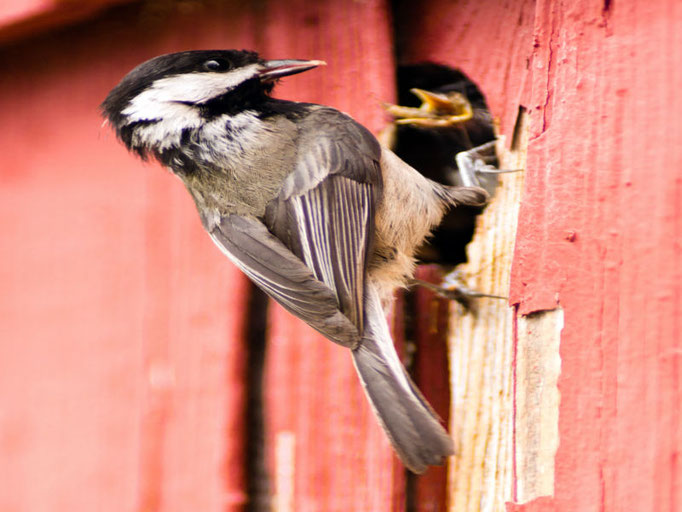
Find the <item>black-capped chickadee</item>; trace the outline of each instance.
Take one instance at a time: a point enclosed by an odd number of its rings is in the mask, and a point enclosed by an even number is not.
[[[343,113],[326,106],[273,99],[269,95],[277,79],[314,68],[323,62],[298,60],[264,60],[251,51],[217,50],[183,52],[156,57],[136,67],[110,92],[102,105],[103,114],[127,148],[144,158],[152,155],[182,180],[196,203],[204,228],[226,256],[273,299],[334,342],[349,348],[366,393],[396,452],[410,470],[419,473],[454,453],[453,442],[404,369],[394,349],[385,316],[394,292],[413,274],[415,251],[450,206],[484,204],[488,195],[478,187],[445,187],[427,179],[380,145],[368,130]]]

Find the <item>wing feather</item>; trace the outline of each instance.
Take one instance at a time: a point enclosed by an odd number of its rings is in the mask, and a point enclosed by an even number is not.
[[[293,225],[296,229],[296,243],[292,245],[298,248],[300,257],[318,279],[334,290],[341,310],[362,331],[365,266],[372,240],[374,211],[372,186],[338,176],[332,176],[307,193],[290,198],[287,206],[292,212],[287,218],[293,220]]]
[[[210,236],[226,255],[250,278],[269,295],[289,311],[305,321],[330,339],[344,346],[354,348],[358,343],[360,338],[358,330],[339,309],[336,296],[327,285],[319,281],[307,266],[275,237],[267,229],[259,219],[236,215],[229,215],[222,218],[220,223],[211,231]]]
[[[375,138],[363,127],[344,114],[332,109],[313,106],[308,115],[297,125],[299,130],[298,150],[292,171],[285,179],[278,195],[267,205],[264,218],[232,214],[222,215],[210,232],[212,239],[235,264],[262,289],[286,309],[302,319],[333,341],[355,349],[362,338],[366,267],[372,250],[376,205],[381,195],[380,148]]]
[[[265,220],[268,227],[284,244],[310,268],[317,279],[327,285],[334,293],[340,310],[362,333],[365,279],[366,269],[373,243],[375,209],[381,193],[381,175],[379,167],[380,149],[376,140],[366,129],[345,115],[332,109],[319,109],[305,121],[315,125],[306,131],[298,146],[303,149],[299,155],[295,170],[286,180],[279,195],[268,207]]]

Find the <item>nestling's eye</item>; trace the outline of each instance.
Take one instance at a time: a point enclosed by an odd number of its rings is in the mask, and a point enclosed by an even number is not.
[[[203,68],[208,71],[225,71],[229,69],[229,63],[223,60],[218,60],[212,59],[204,62],[203,64]]]

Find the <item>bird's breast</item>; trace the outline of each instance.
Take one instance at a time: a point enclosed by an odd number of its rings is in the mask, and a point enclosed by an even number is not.
[[[255,113],[246,112],[233,116],[223,116],[206,123],[192,134],[187,148],[188,156],[198,164],[196,171],[182,178],[197,203],[224,213],[245,214],[262,217],[267,204],[277,195],[286,176],[292,172],[296,153],[293,136],[295,132],[286,133],[276,125],[259,120]]]

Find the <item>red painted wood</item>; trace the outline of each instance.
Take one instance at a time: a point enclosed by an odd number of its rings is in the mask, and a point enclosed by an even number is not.
[[[1,50],[0,115],[3,129],[0,199],[0,319],[0,509],[4,511],[76,510],[203,510],[239,510],[243,502],[242,447],[243,356],[241,343],[244,279],[214,247],[201,228],[193,203],[178,181],[157,165],[143,165],[130,156],[103,124],[96,108],[111,87],[135,64],[158,53],[194,47],[254,47],[250,13],[226,8],[179,18],[172,9],[159,19],[135,8],[119,10],[105,19]]]
[[[555,497],[508,508],[521,511],[628,510],[676,511],[682,509],[682,477],[679,460],[682,444],[680,419],[682,360],[682,298],[682,130],[679,92],[682,76],[679,66],[682,48],[682,8],[677,1],[654,2],[521,2],[432,2],[411,12],[410,22],[417,28],[408,38],[406,60],[434,59],[460,67],[481,84],[495,116],[501,118],[501,132],[509,137],[518,102],[529,108],[531,125],[525,193],[521,210],[510,296],[521,314],[562,306],[566,318],[561,343],[562,361],[559,450],[556,457]]]
[[[98,118],[97,105],[113,85],[137,63],[159,53],[197,47],[253,47],[272,57],[326,57],[329,67],[284,82],[279,95],[327,103],[349,112],[376,131],[384,124],[380,101],[393,100],[393,72],[387,11],[383,2],[308,4],[279,5],[270,9],[226,7],[209,12],[186,3],[180,13],[171,3],[118,9],[100,21],[29,41],[5,51],[1,58],[6,79],[2,86],[2,119],[11,128],[2,169],[2,297],[0,303],[3,325],[2,370],[1,474],[0,505],[1,510],[236,510],[244,502],[242,464],[243,355],[241,348],[245,281],[215,249],[201,229],[192,201],[177,181],[154,165],[142,165],[128,155]],[[296,433],[296,510],[314,509],[324,503],[326,510],[401,509],[404,498],[403,471],[369,409],[347,352],[322,339],[281,311],[273,313],[270,386],[274,397],[280,392],[285,399],[273,403],[273,437],[282,422]]]
[[[682,107],[677,91],[682,87],[682,74],[677,64],[682,56],[682,7],[673,1],[645,2],[613,3],[607,12],[602,2],[540,3],[536,17],[536,49],[533,59],[531,141],[529,146],[526,195],[522,208],[511,294],[523,312],[551,307],[558,302],[564,308],[566,323],[562,336],[562,376],[559,383],[562,396],[555,507],[560,510],[583,509],[679,511],[682,507],[682,472],[678,456],[682,448],[682,428],[680,421],[682,358],[682,126],[678,113]]]
[[[31,35],[38,34],[52,27],[58,27],[91,17],[95,13],[113,4],[129,2],[132,0],[0,0],[0,41],[5,42],[27,37]]]
[[[398,463],[368,404],[354,370],[349,352],[327,340],[280,309],[274,307],[268,351],[267,385],[270,461],[275,475],[281,471],[281,461],[275,457],[275,448],[290,432],[295,438],[294,475],[274,483],[293,495],[293,511],[337,510],[400,510],[404,508],[404,470]],[[394,98],[393,66],[389,28],[390,17],[384,1],[348,2],[341,0],[313,3],[300,1],[272,4],[266,11],[267,54],[272,56],[325,59],[329,66],[284,81],[276,93],[281,97],[327,104],[349,113],[376,133],[385,123],[381,102]]]
[[[158,53],[201,46],[257,47],[273,57],[326,57],[331,66],[284,82],[280,95],[337,105],[376,130],[383,122],[377,103],[392,98],[387,8],[380,2],[338,2],[319,5],[278,4],[261,12],[247,7],[191,13],[124,9],[104,20],[1,50],[0,114],[4,127],[0,195],[0,341],[0,510],[236,510],[244,500],[241,454],[243,278],[216,252],[201,229],[191,201],[179,184],[156,166],[137,164],[101,125],[95,109],[110,87],[133,65]],[[511,294],[521,313],[563,306],[560,450],[557,455],[555,496],[510,510],[679,510],[682,506],[680,403],[682,399],[681,294],[682,132],[679,95],[682,12],[675,0],[620,2],[539,3],[447,2],[433,0],[410,12],[405,60],[433,59],[460,67],[481,85],[505,135],[510,135],[519,102],[529,107],[532,133]],[[288,430],[295,434],[294,510],[399,509],[402,503],[401,472],[357,385],[348,354],[275,309],[269,365],[271,437]]]
[[[448,329],[450,309],[450,301],[439,297],[433,292],[422,287],[414,287],[416,316],[412,319],[414,330],[414,339],[416,350],[413,368],[415,382],[433,408],[443,421],[445,427],[449,426],[450,406],[450,380],[448,360]],[[432,467],[424,474],[416,477],[414,503],[415,512],[436,512],[445,511],[447,506],[447,465],[440,467]],[[416,277],[422,280],[438,284],[442,283],[443,271],[436,265],[424,265],[417,269]]]

